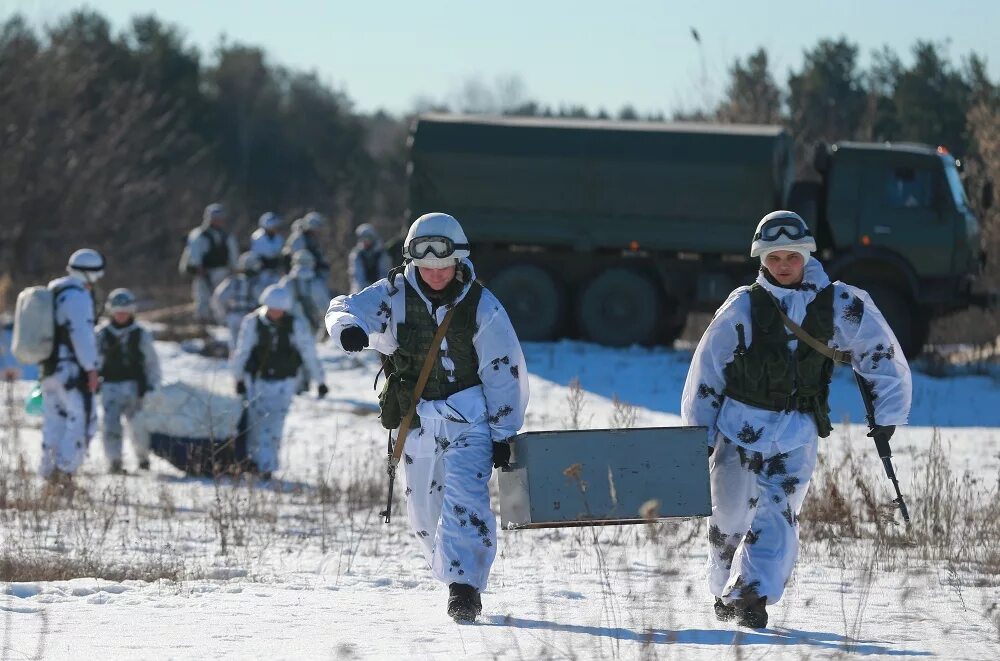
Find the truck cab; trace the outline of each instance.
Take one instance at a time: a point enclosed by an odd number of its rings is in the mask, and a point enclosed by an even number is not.
[[[974,285],[984,261],[980,248],[980,225],[969,204],[959,173],[959,162],[943,148],[917,144],[867,143],[844,142],[832,146],[815,161],[823,178],[815,208],[817,217],[808,219],[818,229],[819,253],[832,279],[840,279],[868,290],[896,333],[905,353],[916,356],[926,339],[931,319],[975,303]]]

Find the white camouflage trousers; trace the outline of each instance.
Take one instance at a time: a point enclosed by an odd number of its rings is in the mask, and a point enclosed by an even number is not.
[[[233,313],[231,312],[226,315],[226,325],[229,331],[228,344],[230,355],[234,355],[241,324],[245,314]]]
[[[84,394],[77,386],[81,373],[77,364],[67,361],[60,361],[54,374],[42,380],[43,398],[42,455],[39,471],[41,476],[47,477],[56,469],[73,475],[84,461],[89,443],[95,432],[97,419],[95,398],[91,393]]]
[[[818,443],[816,438],[786,453],[764,454],[746,449],[720,436],[712,457],[711,474],[712,514],[709,521],[709,581],[711,593],[729,603],[738,600],[746,591],[767,597],[767,604],[773,604],[780,599],[793,570],[799,550],[798,518],[816,462]]]
[[[103,410],[102,428],[104,452],[109,461],[121,460],[123,445],[123,428],[121,418],[125,417],[129,424],[134,450],[139,461],[148,460],[149,454],[149,438],[144,429],[133,425],[133,420],[141,405],[138,383],[132,380],[117,382],[103,382],[100,393]]]
[[[417,410],[422,426],[412,429],[407,438],[402,462],[406,480],[406,494],[408,518],[435,578],[446,584],[456,582],[470,585],[481,591],[486,588],[489,574],[496,552],[496,519],[491,509],[488,485],[492,470],[492,445],[482,388],[477,386],[458,393],[443,401],[420,401]]]
[[[195,306],[195,313],[197,321],[204,323],[214,323],[214,315],[211,308],[211,300],[214,290],[230,271],[224,267],[208,269],[204,276],[194,276],[192,283],[192,295]]]
[[[249,457],[261,472],[273,472],[279,468],[279,454],[285,419],[297,388],[297,377],[287,379],[271,380],[246,378],[248,403],[248,427],[247,448]]]

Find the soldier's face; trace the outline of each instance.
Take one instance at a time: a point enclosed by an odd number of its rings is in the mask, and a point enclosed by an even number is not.
[[[266,316],[272,321],[276,321],[280,319],[285,315],[286,311],[284,310],[269,307],[266,311]]]
[[[457,267],[453,265],[445,268],[435,269],[418,266],[418,272],[425,283],[435,291],[441,291],[454,279]]]
[[[786,286],[796,285],[802,281],[804,270],[805,261],[802,255],[794,251],[780,250],[769,253],[764,260],[764,266],[775,280],[780,284]]]
[[[133,318],[131,313],[123,311],[117,311],[119,312],[114,312],[112,316],[115,323],[119,325],[125,325],[131,322],[132,318]]]

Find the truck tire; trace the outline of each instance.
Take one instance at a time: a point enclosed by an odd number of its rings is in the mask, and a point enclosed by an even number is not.
[[[494,293],[504,307],[520,340],[525,341],[542,341],[554,339],[561,330],[565,307],[565,296],[559,283],[543,268],[529,264],[514,264],[505,267],[487,282],[488,289]]]
[[[909,296],[893,288],[883,285],[862,286],[868,292],[871,298],[890,326],[895,334],[904,355],[908,360],[917,357],[921,352],[927,337],[927,323],[915,308]]]
[[[657,332],[661,316],[662,303],[659,291],[651,281],[637,272],[623,268],[612,268],[601,273],[586,286],[581,293],[577,308],[579,329],[584,337],[599,344],[614,346],[627,346],[633,344],[653,344],[657,339]]]

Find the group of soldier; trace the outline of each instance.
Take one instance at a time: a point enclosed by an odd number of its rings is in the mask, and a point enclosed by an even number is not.
[[[328,391],[314,343],[326,337],[322,319],[331,297],[327,282],[330,270],[317,237],[325,219],[314,211],[295,221],[287,240],[282,235],[282,219],[272,211],[262,214],[246,251],[240,254],[235,236],[228,231],[226,209],[219,203],[207,205],[200,225],[189,233],[181,261],[182,272],[191,276],[196,318],[205,325],[215,322],[225,325],[229,333],[230,363],[237,394],[244,399],[247,410],[248,470],[268,480],[278,465],[278,453],[285,417],[293,397],[314,382],[321,399]],[[48,283],[53,296],[56,333],[54,352],[41,366],[43,393],[43,455],[40,473],[53,484],[66,486],[81,465],[97,426],[97,395],[103,411],[102,434],[109,472],[122,474],[123,418],[132,423],[146,396],[160,385],[161,374],[151,332],[136,321],[136,296],[124,287],[111,291],[103,308],[107,319],[95,327],[98,316],[93,290],[105,271],[104,257],[96,251],[82,248],[71,255],[65,276]],[[374,228],[366,223],[357,229],[358,242],[351,252],[348,273],[355,292],[388,273],[390,261]],[[139,470],[148,470],[150,449],[148,431],[133,425],[131,433]]]
[[[285,413],[304,376],[318,383],[320,398],[327,393],[315,348],[316,323],[306,306],[326,309],[325,330],[339,350],[380,352],[388,378],[379,399],[381,421],[402,454],[409,523],[435,577],[450,588],[446,611],[457,620],[475,620],[496,552],[496,518],[491,509],[488,484],[492,470],[510,464],[510,440],[522,426],[528,401],[528,373],[520,344],[501,302],[477,280],[466,235],[456,218],[442,213],[425,214],[412,223],[402,249],[404,264],[391,270],[369,256],[352,255],[352,294],[296,301],[303,294],[293,283],[325,282],[325,264],[313,234],[323,220],[316,214],[299,220],[287,242],[280,239],[280,219],[264,214],[249,250],[236,261],[235,240],[224,231],[225,209],[210,204],[202,226],[190,234],[184,271],[193,274],[198,314],[208,320],[213,289],[216,310],[233,329],[232,375],[251,416],[250,454],[261,477],[274,471]],[[718,311],[693,356],[681,403],[682,424],[707,427],[713,508],[709,526],[709,581],[716,617],[756,629],[767,625],[767,606],[780,599],[798,556],[798,517],[816,462],[818,442],[832,430],[828,400],[833,361],[824,351],[836,349],[871,388],[875,410],[872,435],[887,444],[897,425],[906,424],[911,400],[910,370],[889,326],[866,292],[830,279],[812,255],[817,246],[804,220],[790,211],[776,211],[759,221],[749,254],[761,262],[755,283],[736,289]],[[103,374],[106,415],[128,414],[160,377],[148,334],[134,323],[134,297],[124,290],[114,291],[106,306],[111,318],[95,335],[90,289],[104,271],[103,257],[85,249],[70,257],[67,276],[49,283],[57,301],[58,347],[44,370],[45,408],[43,475],[73,472],[80,465],[92,425],[92,397]],[[109,458],[120,458],[121,433],[105,421]],[[788,332],[790,322],[812,337],[802,342]],[[266,284],[255,300],[252,293],[256,277]],[[360,229],[364,249],[378,242]]]

